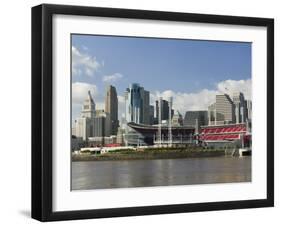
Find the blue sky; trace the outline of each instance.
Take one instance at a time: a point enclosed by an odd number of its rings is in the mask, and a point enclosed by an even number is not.
[[[72,81],[78,91],[73,95],[83,95],[82,87],[77,87],[82,84],[85,90],[87,88],[93,89],[95,102],[102,108],[106,85],[111,84],[116,86],[121,107],[123,93],[130,83],[137,82],[147,90],[151,92],[151,101],[154,101],[155,96],[175,95],[176,99],[177,95],[190,100],[179,99],[177,109],[185,112],[180,103],[184,102],[185,107],[192,110],[196,107],[191,99],[196,99],[196,94],[221,91],[222,87],[230,87],[232,92],[237,91],[241,87],[241,91],[247,92],[248,86],[251,85],[251,43],[186,40],[123,37],[84,35],[72,35]],[[73,109],[75,117],[78,113],[78,102],[82,97],[73,97],[77,102]],[[204,106],[199,104],[197,108],[205,108],[211,100],[207,100]],[[250,92],[245,95],[250,97]]]

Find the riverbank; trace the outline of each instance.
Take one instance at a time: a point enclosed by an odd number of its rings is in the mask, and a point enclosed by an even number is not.
[[[210,157],[216,157],[225,155],[225,151],[221,149],[218,150],[214,149],[212,150],[208,149],[197,148],[185,149],[187,148],[181,149],[167,149],[152,148],[148,149],[141,149],[134,151],[130,150],[126,150],[118,151],[102,154],[95,155],[93,154],[72,154],[72,161],[101,161],[124,160],[139,160],[160,159],[168,159],[187,158]]]

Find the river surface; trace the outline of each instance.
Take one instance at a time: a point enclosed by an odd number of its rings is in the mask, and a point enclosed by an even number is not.
[[[179,185],[204,184],[219,183],[244,182],[251,182],[251,157],[203,157],[201,158],[169,159],[145,160],[133,160],[111,161],[90,161],[72,162],[72,190],[98,189],[111,188],[144,187],[156,186]]]

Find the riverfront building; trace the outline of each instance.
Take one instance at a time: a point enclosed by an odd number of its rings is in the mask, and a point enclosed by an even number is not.
[[[89,147],[110,146],[113,144],[116,144],[116,136],[114,135],[107,137],[104,136],[100,137],[89,137],[88,141],[88,145]]]
[[[116,88],[113,86],[111,85],[107,87],[105,102],[105,111],[109,116],[111,124],[110,127],[110,134],[115,135],[117,134],[118,124],[118,102]]]
[[[85,141],[83,141],[82,137],[77,137],[73,135],[72,134],[71,141],[71,151],[75,151],[80,150],[80,148],[84,147],[85,143]]]

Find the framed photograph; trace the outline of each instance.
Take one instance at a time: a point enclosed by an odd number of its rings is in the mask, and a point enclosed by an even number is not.
[[[32,8],[32,217],[41,221],[47,221],[144,215],[264,207],[274,206],[274,19],[169,12],[43,4]]]

